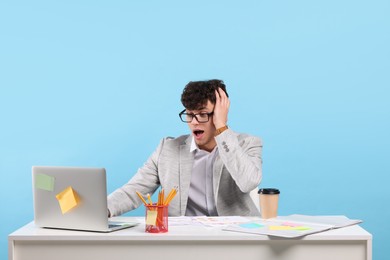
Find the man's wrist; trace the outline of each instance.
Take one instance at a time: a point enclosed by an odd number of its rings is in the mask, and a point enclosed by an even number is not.
[[[228,127],[227,125],[224,126],[216,129],[215,133],[215,137],[216,136],[220,134],[229,128]]]

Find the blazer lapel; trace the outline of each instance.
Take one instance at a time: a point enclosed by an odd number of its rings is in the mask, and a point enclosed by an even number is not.
[[[186,210],[188,198],[188,194],[191,180],[191,176],[193,164],[194,156],[190,151],[191,140],[191,136],[187,138],[186,142],[180,146],[180,179],[179,183],[180,187],[180,207],[181,215],[184,216]]]

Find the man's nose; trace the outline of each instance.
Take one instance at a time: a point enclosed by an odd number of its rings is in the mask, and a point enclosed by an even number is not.
[[[199,124],[198,120],[197,120],[196,116],[193,116],[191,121],[190,124]]]

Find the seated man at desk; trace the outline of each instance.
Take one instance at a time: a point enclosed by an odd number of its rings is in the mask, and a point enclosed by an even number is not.
[[[179,113],[181,121],[188,124],[191,133],[174,138],[168,137],[163,139],[148,160],[126,184],[116,190],[108,196],[108,204],[109,216],[117,216],[141,206],[142,202],[136,193],[137,191],[145,196],[153,193],[161,186],[165,192],[177,187],[177,194],[169,204],[169,216],[252,216],[259,215],[259,212],[250,196],[250,192],[257,188],[262,178],[262,160],[261,156],[262,146],[260,138],[235,132],[227,125],[230,103],[224,82],[220,80],[190,82],[186,85],[181,96],[181,101],[185,109]]]

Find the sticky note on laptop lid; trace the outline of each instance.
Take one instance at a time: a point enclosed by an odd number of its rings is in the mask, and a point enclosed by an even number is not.
[[[35,187],[38,189],[40,189],[48,191],[53,191],[54,189],[55,178],[52,176],[44,174],[37,174],[35,177]]]
[[[67,213],[70,210],[74,208],[79,204],[80,200],[78,194],[75,192],[71,186],[69,186],[61,192],[56,195],[56,197],[59,203],[62,213],[63,214]]]

